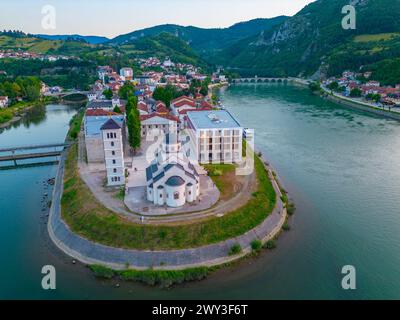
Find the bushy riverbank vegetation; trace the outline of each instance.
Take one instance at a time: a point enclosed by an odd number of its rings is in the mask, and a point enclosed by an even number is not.
[[[117,271],[101,265],[92,265],[88,267],[92,270],[96,277],[105,279],[118,278],[124,281],[136,281],[144,283],[151,286],[159,286],[164,288],[190,281],[199,281],[207,277],[208,274],[216,268],[199,267],[180,270],[157,270],[149,269],[141,271],[142,270],[137,270],[129,269],[121,271]]]
[[[247,204],[219,218],[215,217],[204,221],[190,224],[172,226],[162,225],[148,225],[136,224],[113,212],[104,207],[94,196],[79,176],[77,165],[77,146],[73,145],[70,150],[65,164],[64,192],[61,203],[62,207],[62,217],[74,232],[92,241],[115,247],[146,250],[161,249],[175,249],[192,248],[215,243],[241,235],[260,224],[273,210],[276,200],[276,195],[263,164],[259,158],[255,157],[255,167],[258,183],[257,190]]]

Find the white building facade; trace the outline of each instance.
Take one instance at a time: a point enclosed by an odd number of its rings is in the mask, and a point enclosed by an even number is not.
[[[161,206],[165,205],[169,207],[181,207],[187,203],[191,203],[197,200],[200,194],[200,178],[194,166],[185,158],[181,152],[181,144],[176,138],[176,134],[167,134],[162,145],[157,151],[155,155],[155,159],[150,166],[146,169],[147,191],[147,200],[151,202],[155,205]]]
[[[187,124],[188,132],[196,154],[195,156],[200,163],[238,163],[242,162],[242,151],[243,129],[238,122],[228,111],[222,110],[215,110],[213,111],[199,111],[187,113]]]
[[[125,168],[124,161],[123,144],[122,129],[120,125],[112,119],[110,119],[101,127],[103,142],[105,163],[107,175],[107,186],[117,186],[125,184]]]

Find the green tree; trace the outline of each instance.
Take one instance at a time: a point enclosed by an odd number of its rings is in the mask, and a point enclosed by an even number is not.
[[[332,91],[337,91],[339,89],[339,85],[338,82],[334,81],[335,82],[332,82],[326,87]]]
[[[154,90],[153,95],[154,100],[159,100],[165,103],[166,106],[169,107],[172,100],[180,95],[176,88],[172,85],[168,85],[164,87],[158,87]]]
[[[133,96],[129,96],[126,105],[125,110],[126,108],[126,115],[129,116],[129,115],[133,109],[137,109],[138,100],[137,97]]]
[[[118,93],[121,99],[123,99],[127,100],[129,97],[134,95],[135,88],[134,87],[131,83],[125,83],[120,89]]]
[[[127,121],[128,135],[128,142],[130,146],[134,151],[135,154],[137,150],[141,145],[141,130],[140,115],[138,110],[137,107],[134,107],[130,110]]]
[[[33,85],[26,87],[26,99],[29,101],[34,101],[40,98],[40,93],[35,86],[31,86]]]
[[[113,93],[111,89],[106,89],[108,90],[103,91],[103,94],[106,98],[107,99],[109,100],[112,99],[113,95]]]
[[[355,88],[353,89],[352,89],[350,93],[350,97],[361,97],[362,92],[359,88]]]

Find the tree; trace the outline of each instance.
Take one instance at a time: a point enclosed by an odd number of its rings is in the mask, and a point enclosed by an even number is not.
[[[137,150],[141,145],[141,130],[140,115],[138,110],[137,107],[133,107],[130,111],[128,117],[127,123],[128,131],[128,142],[130,146],[134,151],[135,154]]]
[[[168,85],[164,87],[158,87],[154,90],[153,95],[154,100],[159,100],[165,103],[166,106],[169,107],[172,100],[180,95],[179,94],[179,93],[174,86],[170,85]]]
[[[127,100],[129,97],[134,95],[135,88],[134,87],[131,83],[125,83],[120,89],[118,93],[121,99],[123,99]]]
[[[26,89],[26,97],[28,101],[34,101],[40,98],[40,92],[34,87],[36,86],[28,86]]]
[[[350,93],[350,97],[361,97],[362,91],[358,88],[353,88]]]
[[[103,91],[103,94],[106,98],[107,99],[109,100],[112,99],[113,95],[113,93],[111,89],[105,89],[107,90]]]
[[[332,91],[337,91],[339,87],[339,86],[338,82],[334,81],[335,82],[332,82],[327,86],[329,90],[330,89]]]
[[[137,109],[138,100],[137,97],[133,96],[129,96],[131,97],[128,97],[128,101],[127,101],[125,109],[126,109],[126,115],[129,116],[129,115],[133,109]]]

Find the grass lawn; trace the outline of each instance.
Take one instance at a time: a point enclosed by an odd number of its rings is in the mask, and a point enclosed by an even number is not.
[[[131,222],[104,207],[97,200],[79,176],[77,165],[77,144],[71,147],[66,161],[64,177],[64,191],[61,202],[62,210],[62,217],[74,232],[88,239],[109,246],[134,249],[174,249],[191,248],[218,242],[241,235],[260,224],[272,211],[276,201],[276,195],[268,176],[260,159],[256,158],[255,165],[258,182],[258,190],[253,195],[252,199],[244,206],[219,218],[211,218],[207,220],[190,224],[171,226],[142,225]]]
[[[210,177],[213,181],[217,187],[221,194],[221,199],[226,199],[232,196],[235,192],[235,182],[237,177],[235,173],[236,166],[232,164],[209,164],[204,166],[208,173]]]
[[[354,38],[354,42],[361,43],[366,42],[370,42],[381,41],[381,40],[385,41],[390,40],[396,37],[400,36],[400,34],[398,33],[383,33],[379,34],[369,34],[359,35]]]

